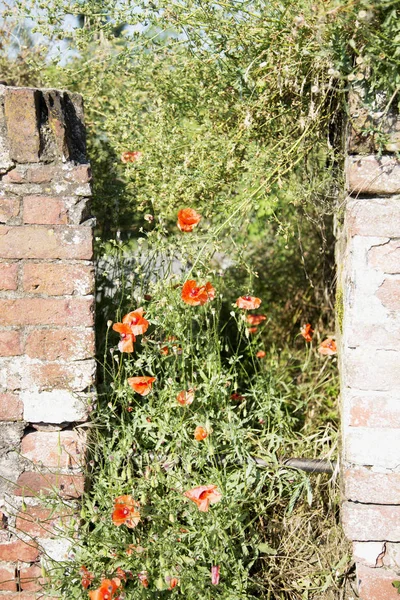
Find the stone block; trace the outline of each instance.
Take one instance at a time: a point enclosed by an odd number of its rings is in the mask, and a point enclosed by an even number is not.
[[[361,236],[395,238],[399,237],[400,208],[400,196],[395,196],[390,198],[348,199],[346,207],[346,224],[350,236],[360,235]]]
[[[385,155],[380,157],[371,155],[365,156],[356,155],[347,157],[345,166],[347,181],[347,190],[352,195],[368,194],[369,195],[391,195],[400,193],[400,162],[397,158],[390,155]]]

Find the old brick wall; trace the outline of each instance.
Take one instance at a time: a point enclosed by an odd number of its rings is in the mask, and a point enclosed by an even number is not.
[[[400,119],[394,112],[385,110],[375,104],[369,104],[357,94],[352,95],[346,166],[347,196],[343,209],[344,222],[338,246],[338,336],[340,340],[341,390],[342,402],[342,474],[343,492],[342,519],[346,534],[352,541],[360,596],[361,600],[395,600],[400,597],[391,582],[400,579],[400,162],[392,152],[400,150]],[[375,129],[380,138],[362,135],[366,128]],[[384,155],[378,154],[378,142],[384,143]]]
[[[86,161],[82,100],[80,96],[61,91],[0,86],[0,512],[0,599],[32,598],[31,593],[38,589],[42,560],[48,556],[62,559],[68,550],[60,535],[64,523],[75,510],[74,502],[82,494],[84,483],[82,465],[85,449],[85,423],[92,402],[95,370],[93,314],[94,272],[92,260],[92,220],[89,213],[90,169]],[[53,496],[62,498],[62,508],[48,501]]]

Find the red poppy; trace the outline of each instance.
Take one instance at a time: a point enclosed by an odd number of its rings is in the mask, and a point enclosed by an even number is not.
[[[165,576],[166,583],[169,584],[169,588],[167,589],[171,590],[175,588],[179,583],[179,579],[177,577],[173,577],[167,576],[166,578]]]
[[[320,345],[318,349],[318,352],[323,355],[335,355],[337,352],[336,342],[331,338],[327,338],[327,339],[323,341]]]
[[[194,432],[194,437],[197,441],[201,441],[207,438],[208,434],[207,430],[205,428],[201,426],[197,426]]]
[[[135,336],[132,331],[128,324],[118,323],[113,324],[113,330],[120,333],[121,339],[118,345],[118,349],[122,352],[133,352],[134,348],[134,343],[136,340]]]
[[[103,579],[100,586],[98,589],[89,592],[89,596],[90,600],[113,600],[115,593],[119,586],[119,582],[115,579],[109,580],[111,579]]]
[[[137,574],[139,580],[143,586],[143,587],[147,588],[149,586],[148,575],[147,571],[143,571]]]
[[[230,400],[238,401],[242,401],[246,398],[240,394],[235,392],[236,393],[232,393],[230,397],[232,399]]]
[[[118,526],[125,524],[129,528],[135,528],[138,524],[140,520],[140,511],[139,513],[140,504],[133,499],[131,495],[124,495],[114,499],[114,510],[112,514],[112,518],[114,525]]]
[[[265,321],[267,317],[263,315],[258,315],[250,314],[246,316],[246,319],[249,324],[253,326],[256,326],[260,324],[264,321]]]
[[[146,332],[149,326],[149,322],[143,317],[144,311],[142,306],[134,311],[130,312],[123,317],[122,323],[127,325],[131,328],[131,332],[135,335],[141,335]]]
[[[248,328],[248,333],[251,334],[255,334],[257,332],[258,328],[256,327],[252,327]]]
[[[145,396],[149,394],[152,388],[152,384],[156,379],[155,377],[143,376],[138,376],[136,377],[131,377],[127,379],[128,383],[134,391],[143,396]]]
[[[314,331],[310,323],[307,323],[302,326],[300,330],[301,335],[303,336],[306,342],[311,342],[312,340],[313,335],[312,335]]]
[[[262,350],[260,350],[256,353],[256,357],[259,358],[264,358],[266,356],[266,352]]]
[[[178,218],[177,225],[179,229],[183,232],[191,232],[198,224],[201,219],[201,215],[197,213],[194,209],[190,208],[186,208],[178,211]]]
[[[182,288],[181,296],[183,301],[187,304],[193,306],[204,305],[207,301],[215,299],[215,290],[211,284],[207,283],[202,286],[198,286],[195,280],[189,280],[185,282]]]
[[[80,570],[81,580],[81,584],[83,588],[87,589],[91,584],[94,578],[94,575],[88,571],[88,569],[84,566],[82,566]]]
[[[219,584],[220,574],[220,566],[218,565],[213,565],[211,568],[211,581],[212,585],[217,585]]]
[[[121,162],[126,163],[133,163],[141,159],[143,155],[143,153],[139,151],[126,151],[121,154],[120,158]]]
[[[242,296],[237,299],[236,304],[238,307],[246,310],[250,310],[255,309],[259,307],[261,303],[261,299],[256,297],[250,296]]]
[[[191,500],[195,502],[201,512],[208,512],[209,506],[210,504],[214,504],[218,502],[222,499],[221,493],[217,490],[217,486],[213,485],[207,485],[205,486],[199,486],[185,492],[183,495]]]
[[[186,391],[184,390],[178,393],[177,397],[176,399],[179,404],[183,406],[187,406],[191,404],[194,400],[194,390],[195,389],[191,388],[190,389]]]

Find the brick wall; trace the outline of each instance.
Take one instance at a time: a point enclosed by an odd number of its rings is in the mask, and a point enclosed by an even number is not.
[[[92,402],[95,369],[94,354],[93,306],[94,278],[92,256],[92,221],[89,217],[90,169],[86,161],[82,100],[80,96],[61,91],[0,86],[0,510],[0,600],[15,598],[32,599],[32,592],[39,589],[42,562],[47,555],[63,559],[68,549],[60,533],[83,489],[82,461],[85,451],[85,422]],[[54,505],[48,500],[54,496],[62,500]]]
[[[400,580],[400,161],[391,153],[400,150],[400,120],[397,114],[376,105],[368,106],[360,94],[352,94],[346,165],[347,196],[344,206],[344,222],[338,246],[338,322],[341,356],[342,432],[342,476],[343,492],[342,519],[346,535],[352,540],[361,600],[395,600],[400,597],[392,584],[393,580]],[[371,127],[384,134],[385,153],[381,156],[377,153],[377,139],[362,135],[363,130]]]

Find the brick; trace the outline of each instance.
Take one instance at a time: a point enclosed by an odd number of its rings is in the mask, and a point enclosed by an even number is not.
[[[37,565],[32,565],[28,567],[21,565],[19,572],[19,584],[21,590],[26,591],[35,592],[40,591],[45,582],[44,578],[42,577],[42,573],[41,568]]]
[[[400,464],[400,455],[399,430],[386,428],[382,429],[366,427],[355,427],[347,429],[344,446],[345,452],[345,459],[350,462],[360,465],[382,467],[390,469],[395,468]]]
[[[48,183],[52,181],[56,175],[58,170],[55,166],[47,165],[41,165],[36,167],[28,168],[26,176],[26,181],[29,183],[33,183],[37,184]]]
[[[0,331],[0,356],[4,357],[21,355],[22,353],[21,335],[19,331],[11,330],[6,330],[4,331]],[[1,308],[1,301],[0,306]]]
[[[58,263],[40,263],[38,264],[28,263],[24,265],[23,274],[23,288],[25,292],[33,294],[58,295],[85,295],[92,294],[94,290],[94,271],[93,267],[85,265],[74,265]]]
[[[90,165],[85,164],[74,167],[67,169],[64,174],[64,178],[69,181],[82,184],[90,182],[92,178],[92,175]]]
[[[55,467],[62,468],[82,466],[85,450],[85,435],[79,435],[77,431],[68,431],[63,430],[58,432],[42,431],[36,431],[28,434],[23,437],[21,445],[21,455],[34,463],[40,463],[47,467]]]
[[[32,541],[27,542],[20,540],[18,541],[0,544],[0,560],[7,561],[14,561],[33,562],[37,560],[39,556],[39,552],[38,547],[36,543]]]
[[[34,497],[41,493],[46,495],[54,493],[65,499],[72,499],[81,497],[84,489],[84,484],[85,480],[83,475],[67,475],[48,473],[46,475],[34,472],[30,472],[26,471],[19,476],[14,494],[18,496]]]
[[[385,155],[380,158],[371,155],[365,156],[356,155],[347,157],[346,164],[347,190],[352,194],[378,194],[387,195],[400,193],[400,161],[392,156]]]
[[[93,323],[93,299],[90,297],[86,298],[56,299],[39,298],[9,299],[1,299],[0,325],[7,326],[43,325],[68,326],[91,326]]]
[[[377,324],[367,323],[369,324],[362,323],[358,320],[362,317],[372,322],[374,314],[371,310],[368,314],[360,315],[356,309],[355,310],[357,320],[346,324],[346,345],[350,348],[368,348],[376,350],[398,350],[400,347],[400,320],[398,324],[394,323],[388,319],[383,323]],[[378,316],[376,311],[375,316]]]
[[[0,562],[0,591],[4,591],[17,592],[17,587],[15,577],[15,565],[8,565]],[[7,597],[9,595],[3,596],[2,594],[1,598]]]
[[[18,263],[0,263],[0,290],[16,290],[18,287]]]
[[[60,529],[67,526],[73,514],[72,510],[60,512],[41,506],[31,506],[27,505],[25,511],[22,511],[17,514],[15,528],[17,532],[23,533],[33,537],[45,538],[59,535]]]
[[[95,353],[94,334],[93,329],[70,329],[66,328],[52,329],[34,329],[28,335],[26,340],[25,351],[29,357],[52,361],[61,359],[64,360],[82,360],[93,357]]]
[[[5,90],[4,108],[7,130],[7,136],[10,148],[10,158],[20,163],[39,162],[40,140],[38,124],[39,112],[39,91],[27,88],[10,88]]]
[[[374,569],[358,563],[357,568],[357,572],[358,588],[360,600],[398,600],[399,594],[392,584],[393,580],[399,580],[399,575],[394,571],[383,569]]]
[[[383,565],[386,567],[392,568],[398,572],[400,568],[400,543],[391,543],[387,542],[385,545],[385,553],[383,557]]]
[[[383,557],[385,553],[385,542],[353,542],[353,559],[357,562],[372,568],[380,567],[383,566]]]
[[[65,204],[62,199],[58,198],[43,196],[38,196],[34,195],[24,197],[23,202],[23,222],[27,224],[50,224],[61,225],[69,223]]]
[[[385,308],[387,308],[391,311],[400,311],[400,278],[391,278],[389,279],[385,279],[379,289],[376,293],[376,295],[380,300]],[[400,367],[400,361],[399,364]]]
[[[27,422],[34,423],[54,423],[75,422],[86,421],[88,413],[87,397],[80,397],[76,394],[68,390],[60,390],[54,389],[50,391],[23,390],[20,395],[24,408],[24,418]]]
[[[2,179],[2,183],[6,183],[17,184],[23,183],[27,181],[25,176],[25,172],[24,171],[20,171],[18,168],[14,168],[5,174]]]
[[[343,476],[345,498],[354,502],[382,504],[390,504],[395,505],[400,504],[400,473],[392,472],[379,472],[363,467],[354,467],[345,470]]]
[[[23,405],[18,395],[10,393],[0,393],[0,421],[9,421],[22,420],[23,412]]]
[[[19,212],[19,207],[20,201],[16,198],[6,198],[0,197],[0,223],[7,223],[11,221],[18,216]]]
[[[368,264],[374,268],[382,271],[387,274],[400,274],[400,240],[392,240],[380,245],[371,247],[368,253]]]
[[[386,391],[395,390],[400,387],[400,352],[393,350],[377,350],[366,348],[359,348],[355,349],[346,349],[343,368],[347,386],[353,388],[361,390],[380,391]]]
[[[395,542],[400,541],[400,506],[378,505],[361,504],[350,502],[344,502],[342,506],[342,521],[346,536],[353,541],[391,541]]]
[[[77,259],[90,260],[93,254],[92,245],[92,232],[90,228],[86,227],[63,226],[51,227],[43,225],[8,226],[0,225],[0,256],[6,259],[34,258],[43,259]]]
[[[19,383],[18,387],[25,389],[34,389],[39,390],[55,388],[62,389],[68,389],[76,391],[81,391],[86,389],[94,383],[95,365],[94,360],[89,360],[83,361],[77,361],[72,364],[49,363],[35,364],[29,364],[21,370],[18,364],[14,363],[10,366],[9,371],[11,377],[19,377]]]
[[[60,600],[60,597],[56,597],[44,596],[42,593],[39,597],[35,594],[17,592],[16,594],[10,593],[5,593],[1,594],[1,600]]]
[[[369,396],[354,396],[346,400],[350,409],[349,420],[348,424],[352,427],[390,428],[400,428],[400,394],[396,397],[391,397],[376,394]]]
[[[363,236],[396,238],[399,234],[399,229],[398,224],[400,220],[400,198],[396,197],[390,198],[352,199],[348,199],[346,210],[346,221],[350,236],[360,235]]]

